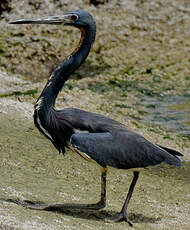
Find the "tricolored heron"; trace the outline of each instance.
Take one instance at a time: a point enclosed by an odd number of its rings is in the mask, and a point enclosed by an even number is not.
[[[175,150],[151,143],[142,136],[130,130],[124,125],[114,120],[99,114],[92,113],[75,108],[66,108],[62,110],[57,110],[54,105],[58,94],[72,73],[82,64],[89,54],[91,47],[95,39],[96,31],[96,24],[92,17],[88,12],[81,10],[76,10],[64,14],[60,16],[52,16],[31,20],[21,19],[9,23],[14,24],[57,24],[73,26],[81,30],[81,38],[78,46],[70,56],[59,64],[52,73],[49,79],[37,101],[34,108],[34,122],[39,131],[52,142],[59,152],[65,153],[65,148],[71,149],[87,160],[95,163],[99,165],[101,169],[101,198],[99,202],[95,204],[35,204],[28,204],[27,206],[34,209],[47,210],[59,208],[67,209],[71,208],[86,209],[93,209],[97,210],[105,207],[106,203],[106,181],[107,165],[119,169],[133,169],[133,179],[130,186],[127,197],[122,208],[121,212],[111,217],[107,218],[107,221],[118,221],[125,220],[132,225],[128,218],[127,209],[132,194],[139,175],[139,169],[156,165],[163,162],[171,165],[178,166],[182,165],[179,156],[183,155]]]

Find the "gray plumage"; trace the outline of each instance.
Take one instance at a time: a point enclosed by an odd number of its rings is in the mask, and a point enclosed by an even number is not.
[[[70,141],[71,145],[81,151],[87,154],[91,158],[103,167],[110,166],[115,168],[126,169],[153,166],[163,162],[176,166],[180,166],[181,162],[180,158],[175,155],[173,155],[161,147],[151,143],[143,137],[128,129],[127,127],[120,123],[111,119],[98,114],[86,112],[78,109],[74,109],[70,108],[62,111],[63,117],[66,117],[68,115],[67,119],[72,126],[79,130],[85,130],[90,133],[77,133],[72,135]],[[181,155],[180,153],[176,151],[176,154]],[[77,114],[77,120],[74,119]]]

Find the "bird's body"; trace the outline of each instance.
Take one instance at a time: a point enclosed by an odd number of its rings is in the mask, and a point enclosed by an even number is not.
[[[59,151],[65,153],[65,146],[71,146],[84,153],[90,158],[96,162],[102,167],[110,166],[115,168],[122,169],[139,168],[151,166],[164,162],[178,166],[180,161],[178,157],[172,155],[160,147],[150,142],[140,135],[132,131],[122,124],[114,120],[99,114],[92,113],[74,108],[68,108],[61,110],[55,110],[53,107],[48,114],[45,123],[42,122],[41,127],[42,131],[52,142]]]
[[[87,160],[97,163],[102,168],[102,182],[101,201],[96,204],[88,205],[63,205],[60,207],[71,208],[91,208],[98,209],[105,206],[106,189],[106,177],[107,165],[119,169],[134,169],[134,177],[128,195],[121,212],[116,216],[109,219],[115,221],[124,219],[130,224],[128,219],[126,210],[136,182],[138,178],[138,169],[159,164],[163,162],[179,167],[182,161],[177,157],[183,155],[172,149],[156,145],[150,142],[140,135],[134,132],[119,122],[99,114],[92,113],[75,108],[66,108],[62,110],[58,110],[54,107],[56,98],[59,92],[72,73],[81,65],[88,55],[95,38],[96,30],[96,25],[91,15],[85,11],[80,10],[67,13],[61,17],[51,17],[35,20],[17,20],[14,24],[28,23],[39,24],[44,23],[65,24],[77,27],[81,32],[81,39],[77,48],[68,58],[60,63],[55,69],[51,75],[45,87],[36,103],[34,113],[34,122],[39,131],[45,135],[54,145],[60,152],[64,153],[66,148],[70,148],[75,150],[79,154]],[[46,207],[42,209],[52,208],[52,205]],[[54,208],[58,206],[54,205]]]

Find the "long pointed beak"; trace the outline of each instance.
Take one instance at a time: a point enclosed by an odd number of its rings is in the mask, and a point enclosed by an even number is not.
[[[78,18],[78,16],[73,14],[64,14],[66,15],[54,16],[50,16],[37,19],[21,19],[9,22],[9,24],[67,24],[74,23]]]

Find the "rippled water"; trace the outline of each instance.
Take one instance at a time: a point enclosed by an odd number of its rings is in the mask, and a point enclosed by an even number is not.
[[[186,136],[190,136],[190,92],[189,92],[182,95],[166,96],[162,97],[158,99],[147,97],[142,100],[141,103],[143,103],[146,108],[144,109],[148,112],[144,119],[144,122],[151,122],[159,125],[164,126],[168,129],[175,131]]]

